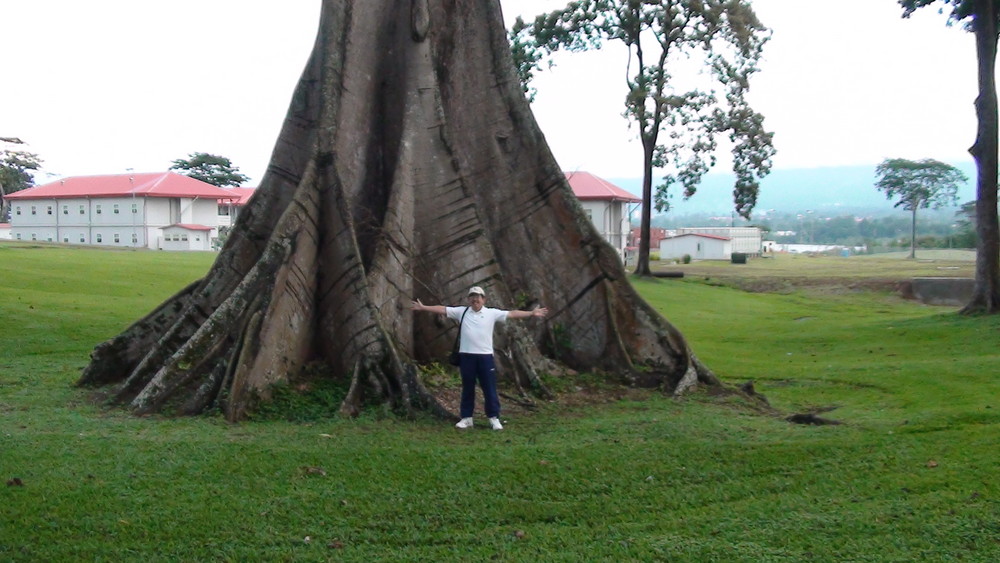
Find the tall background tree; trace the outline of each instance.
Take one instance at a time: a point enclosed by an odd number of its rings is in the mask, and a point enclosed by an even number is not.
[[[967,177],[955,167],[932,159],[925,159],[918,161],[897,158],[885,160],[876,167],[876,188],[885,194],[888,200],[897,200],[895,206],[911,212],[911,248],[909,258],[915,259],[917,214],[918,209],[938,208],[956,205],[959,186],[967,181]]]
[[[485,286],[493,304],[505,308],[527,308],[543,303],[552,312],[544,323],[510,323],[497,335],[499,379],[512,394],[551,397],[544,377],[572,378],[572,370],[605,373],[615,381],[676,392],[698,382],[719,386],[719,380],[700,364],[681,334],[638,296],[628,281],[617,253],[600,235],[584,213],[543,139],[517,79],[498,1],[477,0],[411,0],[404,11],[399,0],[323,0],[319,36],[295,93],[264,177],[210,271],[118,336],[96,347],[79,383],[111,386],[111,398],[137,412],[197,413],[218,407],[229,419],[241,419],[256,401],[266,400],[275,384],[323,379],[341,391],[341,412],[353,414],[369,405],[404,413],[427,411],[446,417],[455,414],[423,384],[422,363],[447,356],[456,325],[413,313],[406,308],[415,297],[429,303],[460,303],[471,285]]]
[[[669,188],[679,181],[685,197],[693,196],[702,177],[716,162],[717,136],[726,133],[732,143],[733,170],[737,179],[733,190],[735,210],[748,219],[757,199],[760,179],[771,170],[772,134],[764,129],[764,117],[752,109],[746,99],[751,76],[758,71],[757,62],[770,35],[746,0],[582,0],[569,3],[565,8],[537,16],[530,25],[518,17],[511,32],[513,50],[522,82],[530,79],[542,60],[558,50],[581,51],[598,48],[606,41],[621,41],[630,51],[626,79],[625,116],[636,125],[643,149],[643,202],[636,274],[649,275],[651,208],[663,211],[669,208]],[[690,81],[694,73],[675,72],[675,65],[689,68],[692,60],[698,60],[711,76],[708,85]],[[659,184],[653,189],[653,168],[669,168]],[[525,92],[531,94],[527,84],[522,85]]]
[[[951,21],[964,22],[967,28],[975,34],[979,92],[975,104],[978,125],[976,139],[969,151],[975,159],[977,170],[976,226],[977,234],[977,253],[975,286],[972,298],[962,311],[967,314],[978,313],[997,314],[1000,310],[1000,222],[998,218],[998,106],[995,74],[1000,10],[1000,0],[898,0],[904,10],[904,17],[910,16],[916,9],[938,3],[952,6]]]
[[[249,181],[248,177],[239,172],[239,168],[233,164],[228,158],[201,152],[190,153],[187,159],[175,159],[170,169],[185,175],[219,187],[238,187]]]
[[[33,173],[40,168],[42,161],[38,155],[18,148],[25,144],[17,137],[0,137],[0,222],[9,221],[9,206],[3,196],[34,186],[34,178]]]

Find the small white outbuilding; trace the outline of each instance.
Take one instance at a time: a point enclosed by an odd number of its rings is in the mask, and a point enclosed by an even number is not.
[[[660,243],[659,250],[660,260],[682,259],[686,254],[696,260],[730,260],[732,252],[732,244],[730,239],[722,236],[698,233],[684,233],[663,239]]]

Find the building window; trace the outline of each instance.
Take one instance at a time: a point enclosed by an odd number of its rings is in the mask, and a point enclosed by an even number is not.
[[[101,243],[102,241],[102,236],[101,234],[97,234],[96,237],[96,241],[97,243]]]
[[[79,239],[80,243],[85,243],[85,235],[81,233]]]
[[[16,240],[20,240],[22,239],[22,235],[19,233],[17,233],[16,236]]]
[[[137,214],[138,210],[138,206],[137,203],[132,203],[131,206],[131,210],[133,214]]]
[[[64,215],[68,215],[69,211],[68,210],[68,205],[64,205],[63,208],[63,213]]]
[[[137,234],[133,233],[131,239],[132,237],[132,242],[133,244],[137,244],[138,240]]]
[[[31,206],[31,213],[32,215],[36,215],[37,213],[36,206]]]
[[[195,236],[195,240],[196,242],[200,242],[200,236]]]
[[[96,214],[101,214],[102,212],[101,208],[101,204],[97,204],[96,207]]]
[[[83,215],[84,213],[85,215],[85,206],[81,204],[79,207],[79,214]]]
[[[35,233],[32,233],[31,236],[31,240],[33,241],[37,241],[37,237]]]
[[[19,206],[17,207],[16,208],[16,215],[21,215],[21,207]]]
[[[114,214],[118,214],[120,213],[119,204],[114,204],[113,207],[113,212]]]
[[[218,215],[223,216],[229,216],[230,214],[230,207],[227,203],[226,205],[218,205]]]
[[[119,243],[120,241],[120,235],[117,233],[115,233],[114,236],[114,241],[115,243]]]
[[[69,237],[64,237],[63,241],[64,243],[68,243],[69,241]]]
[[[188,241],[188,235],[186,234],[181,234],[181,241]]]
[[[47,213],[48,215],[52,215],[53,213],[53,206],[49,205],[48,207],[47,205]]]

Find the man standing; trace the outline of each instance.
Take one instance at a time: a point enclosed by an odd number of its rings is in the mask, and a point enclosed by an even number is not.
[[[468,292],[469,307],[428,306],[421,303],[419,299],[412,302],[412,309],[444,315],[461,323],[460,332],[459,366],[462,380],[462,390],[460,410],[461,419],[455,426],[460,429],[472,428],[475,397],[475,388],[477,380],[483,392],[486,414],[493,430],[503,430],[499,418],[500,408],[496,382],[496,372],[493,351],[493,330],[496,322],[504,322],[508,319],[521,319],[533,317],[546,317],[548,308],[541,307],[528,311],[517,310],[509,311],[485,307],[485,293],[482,287],[474,286]]]

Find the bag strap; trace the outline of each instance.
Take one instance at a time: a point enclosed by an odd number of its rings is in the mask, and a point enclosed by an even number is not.
[[[461,331],[461,327],[464,322],[464,318],[470,308],[467,306],[461,317],[460,322],[458,333],[457,332],[455,343],[453,349],[456,351],[458,351],[460,347]]]

